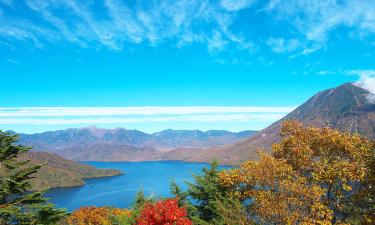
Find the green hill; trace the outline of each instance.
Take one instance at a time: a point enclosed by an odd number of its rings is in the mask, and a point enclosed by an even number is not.
[[[35,176],[37,177],[32,180],[32,185],[34,190],[40,190],[49,188],[60,187],[66,187],[81,186],[85,184],[84,179],[89,178],[104,177],[120,175],[123,173],[121,171],[110,169],[98,169],[92,166],[85,165],[62,158],[54,154],[43,152],[28,152],[20,157],[20,159],[26,159],[31,160],[31,164],[44,164]]]

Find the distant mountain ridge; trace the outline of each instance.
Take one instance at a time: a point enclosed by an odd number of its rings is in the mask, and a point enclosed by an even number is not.
[[[211,130],[207,131],[193,130],[171,130],[171,129],[149,134],[136,130],[127,130],[123,128],[109,129],[105,129],[92,127],[52,131],[34,134],[20,134],[20,144],[28,146],[32,146],[34,150],[52,152],[68,159],[80,161],[88,160],[99,161],[129,161],[158,160],[163,159],[164,152],[178,148],[198,148],[200,149],[232,143],[243,138],[249,137],[255,133],[255,131],[232,132],[223,130]]]
[[[278,121],[254,135],[250,137],[226,146],[209,148],[193,154],[185,151],[178,154],[171,152],[168,154],[174,154],[174,158],[182,160],[193,161],[209,161],[215,158],[221,160],[222,163],[231,164],[237,164],[245,160],[257,158],[256,150],[261,149],[270,151],[272,144],[277,142],[281,139],[279,133],[282,122],[289,119],[300,120],[303,124],[321,127],[327,126],[345,132],[358,133],[370,139],[375,139],[375,104],[369,101],[368,97],[371,93],[357,86],[353,83],[347,83],[334,88],[319,92],[293,111]]]
[[[50,150],[45,148],[52,148],[70,147],[80,145],[89,145],[107,143],[105,144],[120,145],[129,145],[137,147],[168,148],[187,147],[206,147],[227,144],[242,138],[248,137],[255,133],[255,131],[249,131],[233,132],[222,130],[211,130],[207,131],[193,130],[165,130],[151,134],[149,134],[136,130],[128,130],[123,128],[109,129],[105,129],[93,127],[87,127],[74,129],[72,128],[65,130],[49,131],[41,133],[31,134],[24,134],[20,133],[20,143],[26,145],[32,145],[40,150]]]

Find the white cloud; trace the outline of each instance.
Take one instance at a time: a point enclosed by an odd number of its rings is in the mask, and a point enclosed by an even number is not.
[[[0,117],[23,117],[27,116],[34,117],[67,116],[107,116],[109,115],[114,116],[137,115],[176,115],[199,114],[214,114],[247,113],[287,113],[293,110],[296,107],[257,107],[235,106],[147,106],[143,107],[32,107],[10,108],[0,108]]]
[[[224,40],[222,37],[221,33],[216,31],[213,35],[212,38],[208,38],[208,50],[212,53],[214,53],[223,49],[226,44],[227,46],[228,42],[229,41]]]
[[[42,125],[52,125],[75,124],[113,124],[136,123],[161,122],[161,123],[176,122],[245,122],[269,122],[275,121],[282,118],[284,114],[276,113],[278,114],[226,114],[204,115],[196,115],[174,116],[157,116],[149,117],[151,116],[141,117],[91,117],[69,118],[42,118],[20,117],[4,118],[0,117],[0,124],[19,124]]]
[[[246,50],[253,53],[265,40],[275,53],[296,53],[293,57],[310,54],[323,48],[334,32],[339,28],[349,28],[347,32],[342,32],[338,34],[360,39],[371,37],[375,34],[375,5],[372,0],[344,0],[340,1],[332,0],[325,1],[315,0],[308,1],[302,0],[289,1],[285,0],[270,0],[266,1],[248,0],[222,0],[218,1],[202,0],[169,0],[139,1],[131,6],[128,1],[118,0],[89,1],[67,0],[25,0],[26,4],[22,1],[0,0],[0,36],[8,44],[15,40],[20,40],[26,44],[42,47],[47,43],[60,44],[64,42],[74,43],[78,46],[96,48],[104,47],[115,51],[119,51],[129,44],[145,43],[154,46],[167,41],[176,46],[181,47],[195,43],[205,44],[209,52],[215,53],[224,49]],[[249,20],[253,17],[239,16],[242,12],[244,16],[252,14],[272,25],[262,27],[262,34],[258,37],[256,33],[252,33],[252,25],[254,21]],[[280,29],[281,24],[283,31],[283,36],[266,40],[267,36],[274,35],[273,29]],[[24,9],[26,13],[16,12],[20,8]],[[14,4],[18,7],[9,7],[4,4]]]
[[[131,6],[126,1],[114,0],[105,0],[100,6],[101,10],[93,10],[94,7],[92,1],[59,0],[27,0],[24,8],[33,12],[20,14],[16,11],[11,14],[6,14],[9,9],[0,14],[0,37],[3,36],[7,40],[15,39],[32,42],[36,47],[42,47],[45,41],[55,43],[68,42],[76,44],[82,47],[105,47],[112,50],[122,50],[127,43],[137,44],[146,43],[155,46],[164,41],[170,41],[179,47],[196,42],[206,44],[209,51],[227,46],[223,43],[231,43],[239,49],[247,49],[252,47],[251,42],[242,36],[229,31],[229,29],[237,14],[221,7],[219,2],[215,3],[208,0],[169,0],[140,2]],[[244,7],[252,2],[241,0],[241,2],[228,4],[236,8]],[[41,22],[29,18],[31,13],[45,21]],[[221,37],[214,32],[221,32]]]
[[[303,54],[309,54],[323,47],[325,43],[329,40],[330,34],[338,28],[343,27],[350,28],[350,32],[343,35],[350,36],[350,33],[355,33],[357,38],[375,34],[375,3],[371,0],[364,0],[360,1],[356,0],[345,0],[341,1],[331,0],[326,1],[314,0],[310,1],[302,0],[289,1],[285,0],[271,0],[265,9],[273,16],[279,20],[286,21],[302,34],[307,45],[310,44],[314,47],[307,47]]]
[[[25,65],[21,62],[17,60],[9,58],[6,58],[5,60],[10,63],[18,66],[23,66]]]
[[[176,106],[162,107],[151,106],[147,107],[36,107],[14,108],[0,108],[0,124],[30,124],[34,125],[69,124],[110,124],[133,123],[137,123],[158,122],[162,123],[175,122],[257,122],[261,121],[272,122],[281,118],[294,109],[296,107],[251,107],[235,106],[231,107],[227,106],[194,106],[184,107]]]
[[[375,70],[352,70],[348,72],[350,73],[348,74],[359,75],[360,77],[360,78],[355,84],[360,87],[370,92],[371,94],[370,93],[367,97],[370,103],[375,103]]]
[[[221,2],[221,6],[227,10],[232,11],[236,11],[250,7],[253,4],[258,0],[222,0]]]
[[[348,74],[353,75],[358,75],[362,77],[371,77],[375,76],[375,70],[369,69],[365,70],[363,69],[359,69],[357,70],[353,70],[347,71]]]
[[[297,49],[302,44],[296,39],[286,40],[282,38],[271,38],[269,39],[268,39],[267,43],[271,48],[271,50],[277,53],[280,53],[291,52]]]

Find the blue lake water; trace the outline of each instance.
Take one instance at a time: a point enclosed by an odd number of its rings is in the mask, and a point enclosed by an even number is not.
[[[124,208],[130,207],[134,200],[135,195],[139,190],[143,190],[147,196],[160,197],[166,197],[171,196],[169,189],[170,184],[173,180],[184,189],[186,189],[185,181],[193,181],[192,174],[200,174],[203,167],[210,166],[205,163],[191,163],[175,161],[160,161],[156,162],[82,162],[99,168],[108,168],[117,169],[123,171],[123,175],[105,178],[95,178],[85,180],[86,185],[81,187],[51,189],[46,193],[46,197],[50,198],[50,202],[54,203],[59,207],[68,209],[68,211],[72,211],[82,206],[110,206]]]

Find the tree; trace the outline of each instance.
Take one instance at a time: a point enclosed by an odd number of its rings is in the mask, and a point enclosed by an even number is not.
[[[186,208],[178,206],[178,199],[168,199],[164,200],[161,200],[154,203],[146,203],[141,211],[141,215],[138,220],[137,225],[163,225],[167,224],[182,225],[192,225],[191,221],[187,216],[187,212]]]
[[[332,214],[330,209],[321,202],[324,192],[319,186],[313,185],[308,185],[306,179],[300,176],[283,160],[276,159],[270,155],[265,153],[260,153],[260,157],[259,161],[249,161],[243,164],[240,168],[221,173],[221,184],[227,187],[232,187],[232,196],[244,200],[251,202],[248,212],[254,222],[258,222],[262,224],[297,224],[301,223],[316,224],[322,224],[329,223]]]
[[[296,172],[307,179],[309,183],[316,184],[325,189],[325,196],[324,200],[333,212],[332,223],[339,222],[343,223],[355,219],[357,212],[361,211],[360,205],[364,198],[359,198],[359,194],[364,191],[365,185],[369,173],[368,163],[374,156],[372,153],[372,143],[364,138],[356,134],[352,135],[328,128],[303,127],[301,123],[294,121],[286,121],[283,126],[281,132],[283,139],[280,143],[274,146],[274,154],[276,158],[285,159],[289,165],[291,165]]]
[[[356,197],[359,200],[355,201],[360,203],[359,208],[360,206],[360,210],[356,210],[357,215],[362,215],[362,217],[360,217],[360,222],[363,224],[375,224],[375,143],[373,143],[373,145],[370,158],[367,160],[367,164],[368,172],[364,182],[363,187]]]
[[[54,208],[52,204],[47,203],[47,199],[43,197],[43,192],[28,192],[31,189],[30,180],[42,165],[29,166],[29,161],[22,161],[16,158],[18,155],[29,151],[30,148],[14,144],[18,141],[18,136],[5,133],[0,131],[0,215],[0,224],[20,224],[24,225],[43,224],[55,224],[67,215],[64,210]]]
[[[181,207],[185,206],[190,205],[190,202],[188,200],[188,193],[183,191],[177,184],[173,181],[170,186],[170,192],[174,195],[177,200],[178,198],[178,205]]]
[[[202,175],[194,175],[194,182],[188,182],[188,190],[184,192],[174,183],[171,184],[171,193],[174,194],[180,206],[186,207],[188,211],[188,215],[195,224],[226,224],[228,213],[233,213],[232,217],[244,217],[241,219],[246,219],[246,215],[240,209],[236,202],[228,200],[227,188],[221,185],[219,178],[218,161],[213,161],[209,168],[202,168]],[[224,205],[231,203],[231,205],[224,211]],[[235,216],[234,214],[238,212]]]
[[[201,223],[205,222],[210,223],[214,220],[219,220],[220,216],[217,210],[216,204],[218,199],[226,195],[226,190],[219,182],[219,178],[218,161],[213,161],[210,166],[210,168],[202,168],[203,175],[194,175],[194,182],[188,184],[188,195],[198,203],[194,205],[197,210],[197,214],[195,220],[200,221],[201,219]]]
[[[110,218],[109,219],[111,223],[111,225],[131,225],[131,219],[132,211],[128,209],[125,209],[113,208],[111,212]]]
[[[247,218],[246,209],[245,205],[239,199],[235,197],[222,197],[216,200],[216,208],[220,217],[219,219],[213,219],[212,224],[223,225],[246,225],[250,224],[250,222]]]
[[[106,207],[83,207],[73,212],[67,219],[68,224],[71,225],[110,225],[110,218],[111,214],[110,213],[110,209]]]
[[[145,204],[152,203],[154,202],[154,199],[150,198],[147,198],[144,193],[142,189],[141,191],[140,190],[136,195],[136,196],[133,207],[132,206],[132,211],[128,220],[128,223],[131,224],[137,224],[137,222],[139,219],[141,215],[141,213]]]
[[[315,223],[344,223],[358,221],[363,221],[363,216],[367,215],[362,205],[365,200],[371,201],[370,192],[374,188],[370,183],[370,162],[374,159],[373,144],[359,135],[342,133],[336,130],[325,128],[304,127],[301,123],[294,121],[286,121],[283,125],[281,131],[282,141],[273,146],[273,156],[260,152],[260,161],[248,161],[239,168],[226,173],[221,173],[221,181],[224,186],[232,187],[232,193],[244,199],[251,199],[253,214],[258,219],[271,222],[284,221],[289,218],[294,223],[303,221],[302,218],[308,218]],[[371,208],[367,207],[367,212],[371,212]]]

